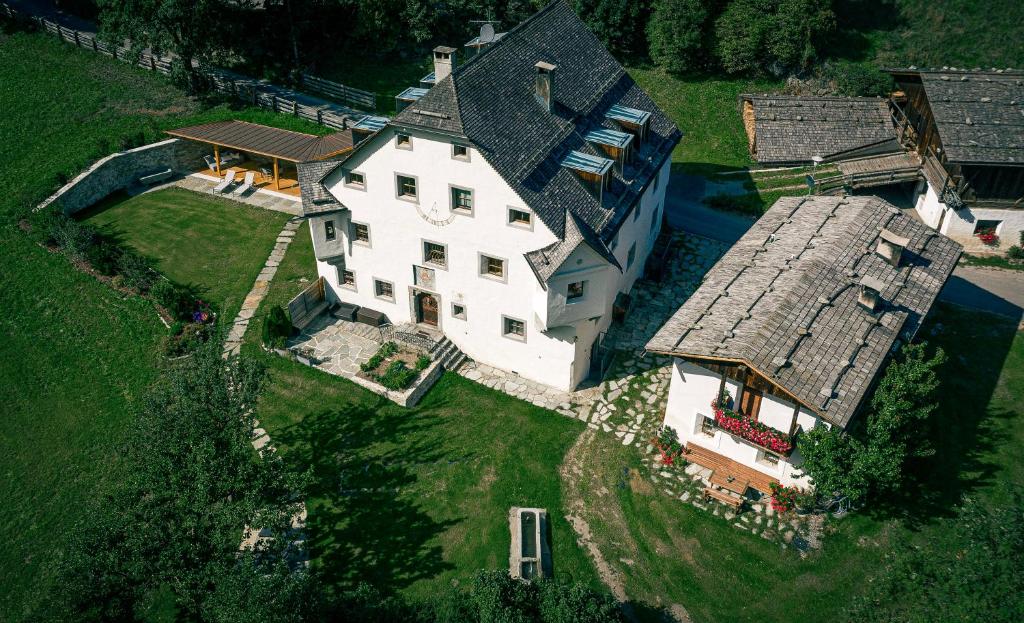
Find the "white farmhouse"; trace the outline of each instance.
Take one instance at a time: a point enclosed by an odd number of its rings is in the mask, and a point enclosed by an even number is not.
[[[688,459],[713,470],[711,483],[741,494],[748,486],[767,493],[770,483],[807,486],[794,438],[818,425],[846,427],[864,404],[889,354],[898,344],[912,339],[960,256],[961,246],[906,215],[880,198],[814,196],[781,198],[706,275],[704,282],[649,342],[646,350],[675,357],[664,423],[677,431],[688,452]]]
[[[319,270],[331,299],[383,312],[392,323],[415,323],[420,329],[442,333],[471,358],[562,390],[572,389],[588,375],[592,350],[612,320],[613,304],[640,276],[661,224],[672,151],[682,135],[582,23],[568,4],[557,0],[459,66],[454,48],[435,48],[435,84],[429,90],[409,91],[396,118],[375,128],[341,161],[300,165],[304,211],[309,220]],[[354,126],[357,139],[372,120]]]

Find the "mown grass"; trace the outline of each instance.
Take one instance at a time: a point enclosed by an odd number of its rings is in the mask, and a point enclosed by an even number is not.
[[[404,409],[347,381],[275,356],[267,356],[272,382],[256,412],[285,459],[299,469],[311,468],[314,482],[308,502],[310,543],[314,564],[333,589],[350,588],[363,581],[414,599],[427,599],[449,586],[467,583],[476,569],[507,569],[510,541],[508,510],[513,506],[547,507],[551,523],[552,559],[556,576],[594,584],[596,575],[564,517],[558,466],[584,425],[447,372],[416,408]]]
[[[156,269],[177,283],[194,287],[199,297],[216,304],[223,318],[229,321],[234,318],[274,245],[274,241],[287,219],[286,215],[252,207],[222,198],[177,188],[169,188],[128,198],[119,198],[99,205],[89,211],[86,220],[155,262]]]
[[[134,403],[158,370],[157,344],[166,331],[149,302],[121,295],[72,267],[64,257],[43,250],[17,229],[18,218],[91,162],[119,148],[122,138],[142,132],[148,140],[162,139],[161,129],[216,119],[236,118],[316,132],[323,130],[289,117],[186,97],[163,78],[37,34],[0,30],[0,132],[4,137],[0,205],[0,403],[4,404],[0,443],[0,498],[5,506],[0,531],[0,620],[21,620],[43,594],[53,589],[49,568],[87,501],[101,495],[107,482],[118,477],[117,449]]]

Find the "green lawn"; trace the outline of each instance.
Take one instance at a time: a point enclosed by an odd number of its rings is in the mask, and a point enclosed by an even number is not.
[[[247,350],[250,346],[259,344],[261,340],[263,322],[270,308],[276,304],[287,310],[287,303],[318,277],[316,263],[308,222],[304,221],[300,226],[276,272],[265,297],[251,321],[244,340]]]
[[[258,417],[285,458],[299,469],[312,468],[314,483],[308,502],[310,542],[314,562],[332,588],[351,587],[363,581],[422,600],[453,584],[466,582],[477,569],[507,568],[510,542],[507,514],[511,506],[538,506],[550,511],[553,567],[559,577],[593,583],[596,575],[564,517],[558,469],[564,455],[583,428],[582,424],[447,373],[416,408],[404,409],[345,380],[275,356],[268,356],[272,381],[258,408]]]
[[[395,96],[409,87],[419,87],[419,79],[434,71],[429,53],[417,59],[403,60],[398,55],[390,54],[382,57],[372,56],[335,55],[331,57],[322,59],[323,63],[317,74],[321,77],[344,84],[350,87],[374,92],[377,96],[377,113],[392,115],[396,113]]]
[[[103,203],[90,210],[86,220],[154,261],[158,270],[177,283],[194,286],[203,298],[216,304],[228,322],[234,318],[274,245],[276,238],[287,219],[287,215],[252,207],[223,198],[176,188],[167,189]]]

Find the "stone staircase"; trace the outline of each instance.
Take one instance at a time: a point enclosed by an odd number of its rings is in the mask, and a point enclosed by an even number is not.
[[[441,365],[448,371],[455,371],[461,364],[467,360],[467,356],[446,336],[442,336],[440,340],[436,342],[430,353],[434,359],[440,361]]]

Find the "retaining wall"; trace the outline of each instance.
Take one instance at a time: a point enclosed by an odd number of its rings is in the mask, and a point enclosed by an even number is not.
[[[175,139],[163,141],[112,154],[101,159],[81,173],[36,208],[40,210],[54,203],[60,205],[66,215],[71,215],[94,204],[113,193],[137,185],[140,177],[170,168],[177,174],[189,174],[203,166],[203,155],[211,152],[209,146]]]

